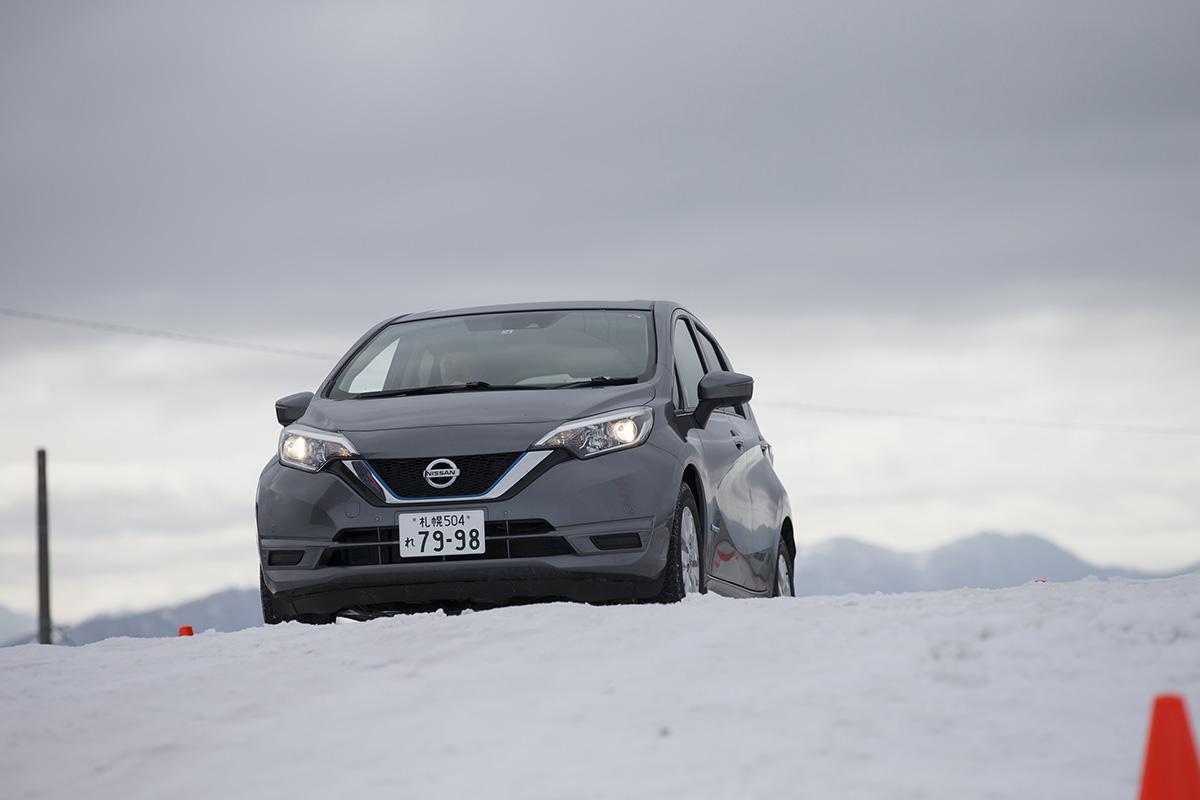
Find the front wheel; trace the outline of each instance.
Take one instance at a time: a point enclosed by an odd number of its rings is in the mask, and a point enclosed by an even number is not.
[[[795,591],[793,575],[794,563],[786,542],[780,541],[776,562],[775,575],[772,590],[772,597],[778,597],[782,596],[795,597]]]
[[[703,578],[701,564],[700,534],[698,525],[699,515],[695,499],[690,488],[684,483],[680,488],[673,519],[662,590],[657,602],[671,603],[681,601],[684,596],[702,593]]]
[[[291,621],[291,618],[282,613],[277,609],[273,593],[267,588],[264,577],[260,570],[260,592],[263,620],[265,624],[270,625],[278,624],[284,622]]]
[[[260,594],[264,624],[271,625],[287,622],[298,621],[305,624],[313,624],[317,625],[332,624],[335,620],[335,615],[315,614],[309,614],[295,615],[288,613],[282,609],[272,593],[266,585],[264,577],[260,569]]]

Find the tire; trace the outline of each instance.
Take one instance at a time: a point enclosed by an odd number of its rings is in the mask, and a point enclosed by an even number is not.
[[[264,577],[260,570],[260,592],[263,618],[264,624],[272,625],[293,620],[292,618],[278,611],[275,603],[274,596],[266,586]]]
[[[700,517],[695,499],[690,488],[684,483],[680,488],[673,517],[666,565],[664,569],[662,590],[655,602],[674,603],[683,599],[686,595],[704,593],[703,565],[700,560],[702,538],[699,528]]]
[[[272,625],[288,622],[296,621],[306,624],[320,625],[333,623],[336,615],[310,614],[295,615],[285,612],[265,584],[265,579],[260,569],[260,591],[263,619],[265,624]]]
[[[786,542],[781,539],[779,544],[774,576],[772,582],[771,597],[787,596],[795,597],[794,574],[794,559]]]

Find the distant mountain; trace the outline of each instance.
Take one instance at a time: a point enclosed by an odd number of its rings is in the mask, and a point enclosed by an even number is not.
[[[35,618],[0,606],[0,644],[16,638],[36,633],[37,623]]]
[[[259,593],[257,589],[228,589],[212,595],[175,606],[137,613],[96,616],[66,629],[65,636],[67,643],[79,645],[119,636],[142,638],[151,637],[176,636],[180,626],[191,625],[197,633],[210,629],[228,632],[261,625],[262,621]]]
[[[847,538],[834,539],[801,549],[797,556],[795,581],[798,595],[920,591],[960,588],[1005,588],[1037,579],[1059,582],[1077,580],[1090,576],[1143,578],[1164,576],[1128,569],[1092,565],[1043,538],[1033,535],[982,533],[925,552],[901,552]],[[55,638],[70,644],[85,644],[116,636],[139,637],[176,636],[180,625],[191,625],[197,633],[207,630],[232,631],[262,625],[258,589],[229,589],[176,606],[138,613],[102,615],[68,628]],[[0,643],[34,632],[34,619],[0,609]],[[1178,573],[1200,571],[1200,562]]]
[[[797,554],[795,583],[798,594],[819,595],[854,593],[921,591],[961,588],[1001,588],[1020,585],[1036,579],[1058,582],[1078,580],[1089,576],[1143,578],[1165,576],[1126,568],[1097,566],[1083,560],[1044,538],[1028,534],[1016,535],[981,533],[928,551],[905,553],[847,538],[834,539],[801,549]],[[1176,573],[1200,571],[1200,563]]]

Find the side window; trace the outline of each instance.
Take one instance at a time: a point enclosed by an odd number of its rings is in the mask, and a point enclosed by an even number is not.
[[[729,370],[728,366],[718,353],[715,345],[709,337],[704,331],[697,329],[697,332],[701,350],[707,368],[705,373],[721,370]]]
[[[702,363],[686,321],[681,318],[675,322],[673,338],[673,349],[676,373],[683,400],[683,410],[694,409],[698,402],[698,383],[705,373]]]
[[[729,370],[730,366],[721,355],[715,343],[706,332],[697,328],[696,333],[707,369],[705,373],[721,370]],[[734,414],[745,417],[745,412],[742,406],[731,407],[716,409],[720,412]]]

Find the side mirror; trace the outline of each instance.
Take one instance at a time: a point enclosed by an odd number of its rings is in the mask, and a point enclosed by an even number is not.
[[[707,374],[699,381],[698,394],[699,401],[693,415],[696,423],[699,427],[705,427],[714,409],[739,405],[751,401],[754,385],[753,378],[747,375],[728,371],[715,371]]]
[[[314,396],[313,392],[301,392],[277,400],[275,405],[277,420],[283,426],[289,425],[300,419],[304,414]]]

